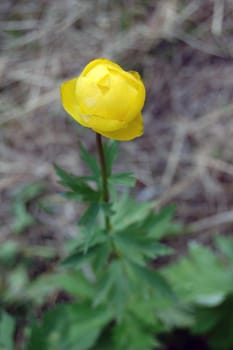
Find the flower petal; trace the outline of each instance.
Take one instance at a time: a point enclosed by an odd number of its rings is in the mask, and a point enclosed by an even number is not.
[[[125,121],[123,121],[115,119],[106,119],[98,116],[92,115],[88,116],[86,116],[87,120],[88,126],[89,127],[95,130],[96,129],[101,130],[101,132],[113,132],[120,129],[124,128],[127,124]]]
[[[143,133],[143,122],[141,112],[145,99],[145,88],[140,76],[137,72],[123,70],[119,65],[107,59],[95,59],[86,66],[78,77],[66,82],[61,85],[61,98],[64,109],[78,122],[82,125],[91,129],[107,137],[118,140],[131,140],[139,136]]]
[[[93,115],[108,119],[113,119],[123,121],[127,124],[139,114],[144,104],[145,98],[145,89],[139,74],[135,72],[126,72],[118,65],[106,59],[98,59],[91,62],[85,67],[78,80],[76,86],[76,97],[82,113],[86,115]]]
[[[61,86],[61,96],[62,104],[65,110],[76,120],[82,125],[88,127],[88,125],[84,120],[80,113],[80,112],[75,94],[76,86],[78,78],[74,78],[74,79],[64,82]]]
[[[95,129],[94,130],[98,133],[108,138],[109,138],[121,141],[129,141],[133,139],[142,135],[144,130],[143,129],[143,118],[141,113],[140,115],[128,124],[127,127],[111,132],[103,132],[99,130]]]
[[[114,68],[117,70],[121,70],[123,71],[121,67],[116,63],[108,59],[104,58],[98,58],[94,60],[90,62],[89,62],[83,70],[81,74],[82,76],[86,76],[88,74],[96,67],[100,66],[104,68],[104,69],[109,68],[109,67]]]

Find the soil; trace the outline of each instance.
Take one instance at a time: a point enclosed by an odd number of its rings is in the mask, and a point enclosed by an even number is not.
[[[75,3],[71,0],[51,2],[42,0],[36,2],[2,0],[0,6],[0,12],[2,17],[0,38],[1,42],[0,73],[1,108],[0,131],[1,146],[0,151],[0,220],[1,226],[0,243],[15,239],[24,249],[40,246],[55,248],[55,258],[61,254],[64,240],[77,235],[77,222],[83,210],[82,206],[66,201],[59,195],[61,190],[52,164],[56,163],[70,171],[82,175],[87,171],[79,155],[79,141],[83,143],[91,153],[95,153],[95,138],[92,132],[79,126],[62,109],[59,96],[59,86],[62,81],[78,75],[83,66],[95,57],[107,57],[121,64],[127,69],[140,71],[146,86],[147,94],[144,115],[145,133],[140,139],[120,144],[120,156],[116,164],[116,170],[133,171],[138,182],[134,192],[139,200],[155,200],[155,208],[172,203],[176,204],[176,219],[188,226],[190,235],[169,243],[176,248],[177,256],[183,255],[190,240],[197,240],[208,245],[216,234],[232,234],[233,228],[232,210],[233,200],[233,103],[233,29],[232,22],[233,6],[231,0],[224,1],[222,18],[211,1],[200,2],[196,0],[184,1],[143,1],[135,0],[114,2],[81,0]],[[27,209],[34,222],[17,234],[14,230],[14,223],[17,218],[14,208],[18,191],[26,186],[40,183],[44,188],[40,195],[25,201]],[[177,343],[169,339],[166,350],[207,350],[205,340],[193,337],[188,334],[176,332],[174,336]],[[38,258],[29,273],[30,278],[52,268],[54,260],[46,262]]]

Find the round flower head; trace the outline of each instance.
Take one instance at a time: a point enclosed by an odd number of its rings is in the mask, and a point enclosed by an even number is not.
[[[97,59],[90,62],[84,69],[78,77],[63,83],[61,86],[61,98],[64,109],[78,122],[82,125],[89,128],[102,135],[111,139],[128,141],[142,135],[143,131],[143,121],[141,111],[143,107],[145,99],[145,87],[138,73],[130,71],[125,71],[117,64],[107,59]]]

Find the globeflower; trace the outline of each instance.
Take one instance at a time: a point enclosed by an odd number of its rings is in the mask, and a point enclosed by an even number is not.
[[[71,115],[76,121],[85,127],[91,128],[96,132],[111,139],[126,141],[131,140],[143,134],[143,120],[141,112],[145,101],[145,88],[140,76],[137,72],[123,70],[119,65],[107,59],[98,58],[92,61],[85,67],[79,76],[62,84],[61,87],[61,97],[63,106],[67,113]]]

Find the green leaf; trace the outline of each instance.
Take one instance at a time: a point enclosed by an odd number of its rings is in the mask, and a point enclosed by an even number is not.
[[[16,233],[18,234],[22,232],[33,224],[34,224],[35,220],[28,210],[27,207],[28,202],[32,200],[42,193],[44,189],[44,188],[41,184],[37,183],[33,183],[25,186],[18,191],[14,196],[13,201],[13,209],[14,221],[12,226],[12,230]]]
[[[79,224],[84,226],[85,224],[89,229],[89,227],[94,225],[98,212],[100,208],[98,203],[91,203],[83,215],[80,219]]]
[[[108,251],[109,240],[107,235],[100,230],[96,229],[95,234],[93,234],[91,238],[88,242],[88,251],[86,248],[87,243],[86,240],[85,233],[81,232],[79,237],[72,242],[72,244],[68,247],[67,251],[67,255],[61,264],[62,267],[71,267],[78,268],[86,263],[90,263],[94,259],[97,265],[96,265],[98,270],[98,264],[97,259],[98,261],[102,260],[99,257],[102,253],[104,258],[106,253],[103,253],[103,249]]]
[[[119,145],[117,141],[112,140],[107,143],[104,144],[104,152],[107,171],[108,176],[112,175],[111,174],[113,165],[118,155],[119,151]]]
[[[111,272],[107,273],[104,274],[103,277],[99,282],[96,289],[96,295],[94,301],[94,305],[96,306],[101,304],[106,301],[107,298],[109,293],[114,286],[115,281],[115,277],[113,273],[112,275]],[[110,269],[111,271],[111,266]]]
[[[215,241],[216,245],[229,261],[232,265],[233,263],[233,239],[232,237],[228,237],[216,236]]]
[[[70,256],[74,253],[81,252],[81,253],[85,252],[85,244],[86,240],[85,235],[86,234],[85,230],[82,230],[82,226],[78,236],[71,240],[68,240],[65,244],[65,252],[66,256]],[[107,236],[105,231],[96,226],[95,230],[95,234],[93,235],[91,240],[89,243],[89,247],[93,247],[99,245],[101,245],[106,242],[108,237]]]
[[[152,350],[160,343],[156,340],[154,331],[152,327],[147,327],[139,320],[134,316],[128,314],[121,323],[117,324],[114,328],[113,332],[113,336],[114,342],[116,349],[128,350],[132,349],[133,350]]]
[[[78,345],[78,350],[88,350],[94,345],[101,331],[112,318],[111,312],[101,307],[95,308],[86,303],[81,304],[75,303],[77,304],[70,304],[60,305],[51,311],[46,313],[41,325],[37,325],[33,326],[30,338],[28,343],[27,350],[50,350],[54,349],[65,350],[76,350]]]
[[[74,184],[79,181],[84,182],[86,182],[91,181],[89,182],[95,181],[95,177],[93,176],[78,176],[70,172],[65,171],[65,170],[56,164],[54,164],[54,168],[58,177],[65,183],[65,182],[69,183],[74,183]]]
[[[207,247],[202,246],[192,241],[189,245],[189,251],[187,256],[182,258],[178,261],[163,269],[163,273],[173,286],[176,293],[183,301],[196,303],[202,305],[216,305],[221,302],[225,295],[232,290],[232,269],[226,268],[225,262],[223,261],[221,257],[215,254]]]
[[[109,178],[109,183],[115,185],[119,184],[131,187],[134,187],[136,182],[135,178],[134,178],[132,173],[128,172],[124,173],[118,173],[112,174]]]
[[[14,339],[15,323],[14,319],[8,314],[4,311],[1,311],[0,314],[0,348],[3,350],[14,350]]]
[[[128,193],[126,193],[120,197],[113,205],[112,208],[114,212],[114,215],[113,215],[111,220],[113,229],[116,230],[121,230],[126,227],[132,224],[132,223],[139,222],[145,219],[145,217],[149,214],[150,210],[150,203],[140,203],[136,201],[132,198],[130,198]]]
[[[11,301],[16,300],[19,298],[21,298],[24,293],[24,292],[27,287],[29,281],[28,280],[28,275],[26,270],[25,267],[18,265],[17,267],[8,274],[7,286],[7,290],[5,293],[5,298],[7,301]]]
[[[162,209],[157,213],[151,209],[151,203],[139,202],[132,198],[130,198],[128,193],[126,193],[116,200],[112,207],[114,213],[112,216],[111,221],[114,231],[118,231],[126,229],[132,230],[130,226],[134,227],[138,230],[141,230],[142,234],[147,236],[149,238],[156,240],[176,234],[183,233],[182,226],[178,224],[173,221],[174,210],[174,206],[166,207]]]
[[[65,258],[61,264],[62,267],[70,267],[77,268],[81,267],[84,263],[90,262],[92,258],[96,256],[101,249],[102,247],[101,243],[100,245],[96,245],[92,247],[89,248],[88,251],[84,250],[84,247],[81,249],[74,250],[67,258]]]
[[[163,305],[163,303],[159,303],[161,304],[156,306],[156,312],[158,319],[162,321],[163,326],[167,332],[175,328],[190,328],[193,326],[194,322],[193,308],[192,305],[172,302],[168,305]]]
[[[87,209],[84,214],[81,218],[79,222],[80,225],[84,226],[85,231],[84,238],[84,251],[85,253],[88,249],[92,238],[94,233],[96,222],[97,217],[100,209],[100,207],[99,203],[97,203],[93,202],[95,203],[91,203]]]
[[[102,244],[93,259],[93,270],[98,274],[103,271],[103,269],[107,266],[109,261],[109,257],[111,253],[111,249],[110,245],[108,241],[105,242],[107,243]]]
[[[95,346],[93,346],[92,350],[117,350],[119,349],[115,348],[114,343],[113,345],[112,334],[113,324],[110,324],[106,326],[103,331],[99,337]]]
[[[195,324],[192,329],[194,334],[203,334],[208,340],[209,345],[210,349],[217,350],[228,350],[232,349],[233,345],[233,335],[232,331],[233,327],[233,318],[232,314],[233,304],[233,296],[231,293],[221,304],[211,308],[209,307],[197,307],[195,310]]]
[[[175,234],[182,233],[182,226],[174,222],[173,219],[175,208],[173,205],[162,208],[158,213],[151,212],[149,216],[147,218],[144,223],[144,227],[148,229],[148,233],[150,237],[152,237],[157,240],[162,238],[171,236]]]
[[[15,241],[11,240],[7,240],[7,241],[1,243],[0,254],[0,262],[4,264],[5,265],[12,264],[12,262],[14,262],[20,250],[20,245]]]
[[[95,202],[96,202],[99,200],[100,196],[100,194],[92,189],[87,187],[80,184],[78,185],[80,186],[75,186],[75,191],[78,191],[76,192],[66,192],[62,193],[63,196],[68,199],[76,201]]]
[[[26,208],[25,203],[21,202],[22,201],[18,201],[14,203],[14,213],[15,217],[12,229],[14,232],[18,234],[22,232],[33,224],[35,221],[32,215],[28,213]]]
[[[134,274],[134,279],[135,277],[136,281],[140,281],[142,287],[145,286],[145,288],[150,288],[155,291],[154,292],[164,296],[165,297],[169,298],[174,299],[174,294],[170,286],[170,285],[164,277],[160,273],[153,269],[147,267],[143,267],[133,263],[131,263],[130,266]]]
[[[200,334],[205,334],[211,330],[212,328],[216,326],[218,322],[221,317],[219,313],[215,312],[220,309],[218,308],[214,308],[196,307],[193,312],[195,316],[195,322],[192,328],[193,333]]]
[[[103,303],[104,305],[109,304],[111,309],[114,313],[116,319],[120,320],[121,319],[128,301],[132,292],[132,289],[130,289],[129,280],[129,276],[127,276],[127,272],[124,266],[124,262],[121,260],[113,260],[106,271],[103,271],[102,277],[97,284],[96,289],[96,294],[94,302],[94,305],[98,305]]]
[[[44,299],[56,291],[61,290],[65,291],[74,297],[85,299],[89,299],[93,296],[95,291],[91,283],[84,275],[81,271],[74,270],[68,271],[67,270],[51,274],[43,275],[34,281],[30,284],[25,292],[25,297],[35,301],[38,303],[42,303]]]
[[[92,188],[88,183],[84,181],[79,177],[67,172],[61,168],[54,164],[57,175],[61,178],[60,184],[72,190],[74,192],[70,192],[64,193],[64,196],[70,199],[88,201],[98,201],[100,197],[100,193]]]
[[[101,176],[101,174],[99,166],[96,159],[86,150],[84,146],[80,143],[80,145],[81,155],[83,160],[87,165],[92,172],[96,179],[100,178]]]
[[[136,295],[136,292],[133,297],[132,295],[131,301],[129,305],[129,314],[131,314],[141,322],[145,325],[149,327],[154,327],[156,324],[156,319],[157,317],[154,305],[154,301],[155,301],[154,295],[150,298],[149,299],[148,295],[144,298],[141,297],[141,295]]]
[[[120,252],[122,256],[124,256],[128,259],[138,264],[144,264],[150,260],[154,259],[159,256],[170,255],[173,251],[171,248],[167,247],[163,244],[158,242],[155,242],[154,238],[148,237],[147,233],[143,229],[143,220],[141,224],[138,228],[137,225],[132,225],[120,231],[116,232],[111,236],[117,248]]]

